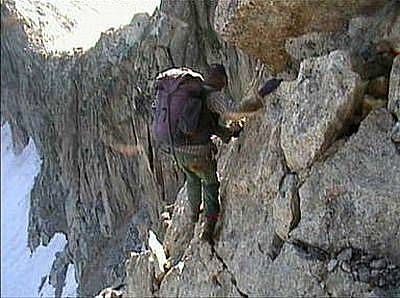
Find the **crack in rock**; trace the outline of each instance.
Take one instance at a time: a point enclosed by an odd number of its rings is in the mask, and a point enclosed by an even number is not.
[[[290,240],[292,241],[288,241],[288,243],[292,244],[298,254],[299,257],[306,260],[314,260],[325,261],[329,259],[329,253],[324,250],[316,246],[314,246],[301,240]]]
[[[228,270],[227,271],[231,276],[231,281],[232,283],[235,287],[238,292],[241,296],[242,297],[244,297],[248,298],[249,296],[249,295],[242,291],[239,287],[237,283],[237,281],[234,275],[229,269],[227,265],[221,256],[219,255],[214,247],[215,246],[211,246],[212,254],[215,255],[216,259],[222,263],[224,269]]]
[[[387,289],[399,287],[400,285],[400,269],[398,265],[393,262],[387,257],[378,256],[367,253],[355,248],[349,247],[341,249],[333,258],[339,261],[339,267],[342,271],[352,275],[353,280],[369,284],[372,288],[383,288]]]

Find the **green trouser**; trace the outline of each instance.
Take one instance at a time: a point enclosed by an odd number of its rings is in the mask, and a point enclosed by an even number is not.
[[[187,184],[187,194],[194,216],[193,221],[197,221],[202,199],[202,186],[204,191],[204,208],[207,219],[212,220],[217,220],[220,211],[219,198],[218,200],[219,192],[219,183],[217,175],[217,164],[211,153],[202,155],[198,154],[187,154],[189,153],[176,152],[175,154],[178,165],[183,171],[185,173]]]

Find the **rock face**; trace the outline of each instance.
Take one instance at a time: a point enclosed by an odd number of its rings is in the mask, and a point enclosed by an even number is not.
[[[287,95],[285,103],[284,117],[282,126],[281,143],[288,165],[292,170],[297,172],[311,165],[314,160],[333,143],[335,139],[343,133],[354,115],[357,107],[360,103],[362,94],[361,80],[358,74],[354,73],[351,68],[351,58],[346,52],[335,51],[327,56],[306,60],[302,62],[297,80],[287,87]]]
[[[400,168],[400,156],[390,138],[390,133],[394,122],[388,112],[382,109],[373,112],[362,122],[359,131],[349,139],[345,145],[323,163],[316,163],[311,171],[310,176],[299,189],[302,217],[297,229],[293,233],[293,238],[298,239],[328,251],[336,251],[345,246],[355,247],[367,252],[386,255],[396,262],[399,262],[399,251],[400,241],[392,241],[393,237],[399,233],[397,211],[399,207],[400,177],[397,173]]]
[[[388,107],[389,111],[390,111],[395,114],[398,120],[400,120],[400,66],[400,56],[397,56],[394,60],[390,76],[390,83],[389,98]]]
[[[317,1],[284,1],[163,1],[153,16],[137,15],[129,26],[103,33],[96,46],[85,52],[77,50],[71,55],[48,55],[34,25],[29,26],[9,0],[1,3],[1,71],[2,123],[7,120],[12,126],[15,152],[20,151],[32,136],[43,160],[42,168],[32,191],[28,243],[31,249],[47,244],[57,231],[67,235],[68,245],[55,261],[52,271],[52,284],[61,292],[65,267],[71,261],[75,266],[81,296],[93,296],[103,289],[125,283],[128,296],[394,296],[400,294],[399,199],[400,150],[394,133],[397,127],[390,111],[398,118],[399,83],[398,79],[399,57],[394,58],[392,49],[380,51],[382,43],[392,45],[400,23],[398,1],[351,1],[351,5],[345,6],[336,1],[316,6]],[[269,69],[286,71],[280,74],[285,80],[275,92],[265,98],[264,108],[247,122],[241,136],[227,145],[219,145],[218,171],[221,182],[220,197],[222,210],[215,246],[199,241],[200,223],[191,226],[188,218],[183,176],[168,157],[158,154],[151,135],[153,81],[157,73],[169,67],[184,65],[203,72],[213,62],[225,63],[229,79],[228,93],[239,100],[251,88],[257,88],[271,75]],[[181,262],[164,273],[148,248],[149,228],[157,233],[169,255],[179,256]],[[226,44],[214,30],[214,24],[225,38],[255,57],[251,58],[241,51]],[[161,219],[166,209],[174,212],[167,223]],[[365,111],[365,98],[374,103]],[[325,23],[328,12],[333,21]]]
[[[302,1],[287,1],[275,0],[271,1],[257,0],[229,0],[227,1],[219,1],[216,16],[216,29],[222,36],[243,50],[256,56],[269,65],[272,70],[279,72],[286,68],[291,61],[290,57],[285,50],[285,42],[289,39],[313,32],[330,32],[339,30],[344,28],[346,23],[350,18],[362,13],[374,12],[388,1],[338,0],[316,1],[312,0]]]

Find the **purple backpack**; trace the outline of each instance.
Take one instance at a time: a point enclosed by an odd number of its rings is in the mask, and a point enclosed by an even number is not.
[[[203,108],[201,95],[203,79],[201,75],[187,68],[173,68],[162,73],[157,77],[156,86],[157,94],[155,114],[153,129],[154,138],[158,145],[165,145],[172,147],[195,142],[203,141],[207,142],[209,133],[201,130],[200,120]]]

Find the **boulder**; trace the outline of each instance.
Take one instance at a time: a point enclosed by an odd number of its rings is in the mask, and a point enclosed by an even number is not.
[[[372,0],[326,0],[322,1],[312,0],[305,1],[279,0],[268,1],[262,0],[246,0],[242,1],[231,0],[227,1],[219,1],[216,12],[214,21],[216,29],[224,39],[240,48],[246,52],[259,58],[275,72],[282,72],[290,63],[290,56],[285,50],[285,43],[287,39],[300,36],[307,33],[318,32],[332,32],[345,28],[346,23],[353,17],[361,14],[374,12],[385,4],[385,0],[376,1]]]
[[[373,253],[384,255],[398,262],[400,258],[400,241],[394,241],[399,233],[400,220],[398,213],[400,206],[399,196],[400,190],[400,156],[390,138],[391,129],[394,123],[393,119],[385,109],[380,109],[372,112],[362,123],[358,132],[351,137],[342,148],[324,162],[315,164],[309,177],[299,189],[301,212],[301,220],[297,228],[292,233],[293,238],[301,240],[326,250],[338,250],[343,247],[349,246]]]
[[[390,76],[389,91],[389,95],[388,108],[395,116],[396,114],[397,119],[400,120],[400,55],[398,55],[394,60]]]
[[[326,56],[304,60],[301,65],[297,80],[283,85],[287,95],[285,99],[282,125],[281,144],[289,167],[294,171],[299,171],[308,167],[343,133],[348,129],[357,108],[361,101],[362,85],[359,75],[351,70],[351,58],[347,52],[335,51]]]

